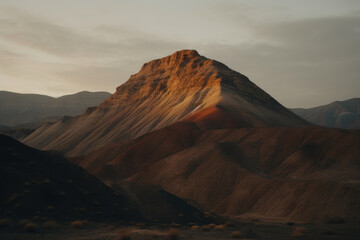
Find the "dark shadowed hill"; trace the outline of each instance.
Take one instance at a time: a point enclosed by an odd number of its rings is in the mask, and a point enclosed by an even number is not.
[[[136,185],[132,186],[126,185],[116,186],[116,190],[108,187],[79,167],[58,156],[30,148],[7,136],[0,135],[0,214],[2,218],[25,218],[39,220],[47,218],[63,221],[78,219],[97,221],[119,221],[127,224],[131,222],[168,223],[174,222],[184,224],[191,222],[207,222],[203,214],[182,200],[156,187],[148,185]]]
[[[32,218],[36,216],[40,218],[44,217],[65,220],[77,219],[100,220],[118,220],[129,221],[134,220],[143,220],[136,208],[134,203],[128,201],[127,197],[116,192],[108,187],[79,167],[58,156],[30,148],[11,138],[0,134],[0,202],[0,211],[2,217],[15,218]]]
[[[104,92],[81,92],[56,98],[43,95],[33,94],[23,94],[4,91],[0,91],[0,125],[10,126],[13,127],[22,124],[27,124],[29,125],[24,127],[38,126],[37,122],[49,119],[57,119],[63,116],[75,116],[84,113],[88,107],[96,106],[110,96],[110,93]]]
[[[349,100],[341,101],[336,101],[327,105],[307,109],[297,108],[291,110],[303,118],[314,124],[327,127],[333,127],[351,129],[360,129],[360,98],[354,98]]]
[[[127,82],[117,88],[116,92],[98,107],[89,109],[87,113],[74,119],[59,121],[53,124],[44,125],[23,140],[26,144],[41,149],[51,149],[66,153],[69,157],[85,153],[116,141],[128,141],[151,131],[162,128],[181,120],[195,122],[200,129],[208,129],[242,127],[275,126],[304,126],[310,124],[287,109],[243,75],[214,60],[201,56],[195,50],[183,50],[166,57],[149,62],[143,65],[139,72],[131,76]]]

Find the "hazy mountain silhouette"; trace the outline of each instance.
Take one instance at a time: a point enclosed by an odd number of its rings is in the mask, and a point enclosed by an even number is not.
[[[352,129],[360,129],[360,98],[354,98],[349,100],[341,101],[336,101],[327,105],[325,105],[307,109],[300,108],[290,109],[294,112],[308,121],[317,125],[328,127],[332,127]]]
[[[50,121],[54,121],[63,116],[75,116],[84,113],[88,107],[95,106],[104,101],[110,94],[106,92],[81,92],[56,98],[43,95],[33,94],[23,94],[4,91],[0,91],[0,125],[2,125],[14,127],[21,124],[27,124],[22,126],[18,126],[19,128],[23,127],[27,128],[36,127],[42,122],[50,120]]]

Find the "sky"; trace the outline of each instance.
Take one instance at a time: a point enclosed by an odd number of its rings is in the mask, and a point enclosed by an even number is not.
[[[219,61],[250,78],[253,82],[271,95],[286,107],[313,107],[360,96],[360,0],[193,0],[174,1],[170,0],[56,0],[0,0],[0,90],[24,93],[37,93],[56,97],[81,91],[107,91],[112,93],[133,74],[139,71],[143,64],[154,59],[164,57],[182,49],[195,49],[202,55]]]

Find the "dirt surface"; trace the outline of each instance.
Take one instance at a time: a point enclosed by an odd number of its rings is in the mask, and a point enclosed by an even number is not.
[[[188,226],[176,228],[174,236],[178,232],[178,238],[169,238],[168,233],[171,226],[163,227],[156,226],[154,227],[143,227],[125,226],[91,222],[82,228],[76,229],[67,224],[60,225],[56,229],[46,230],[39,226],[36,232],[28,232],[14,225],[0,228],[0,239],[5,240],[20,240],[24,239],[31,240],[61,240],[65,239],[72,240],[114,240],[121,239],[120,236],[124,236],[126,232],[130,229],[131,233],[128,239],[135,240],[168,239],[191,240],[209,240],[232,239],[322,239],[360,239],[360,230],[357,225],[345,224],[306,224],[278,223],[252,222],[248,222],[238,223],[233,226],[227,226],[223,229],[215,231],[214,227],[200,226],[200,229],[193,229]]]

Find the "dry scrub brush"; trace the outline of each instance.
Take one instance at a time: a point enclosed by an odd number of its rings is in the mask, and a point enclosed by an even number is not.
[[[179,232],[179,230],[174,228],[171,228],[167,233],[166,235],[169,240],[178,240],[180,235]]]
[[[302,227],[296,227],[294,231],[292,232],[292,236],[297,237],[303,236],[305,231],[306,231],[306,228]]]
[[[117,240],[131,240],[132,234],[132,229],[122,229],[118,234],[118,235],[116,239]]]
[[[36,231],[38,227],[38,226],[37,224],[32,222],[29,222],[24,225],[24,230],[28,232],[36,232]]]

